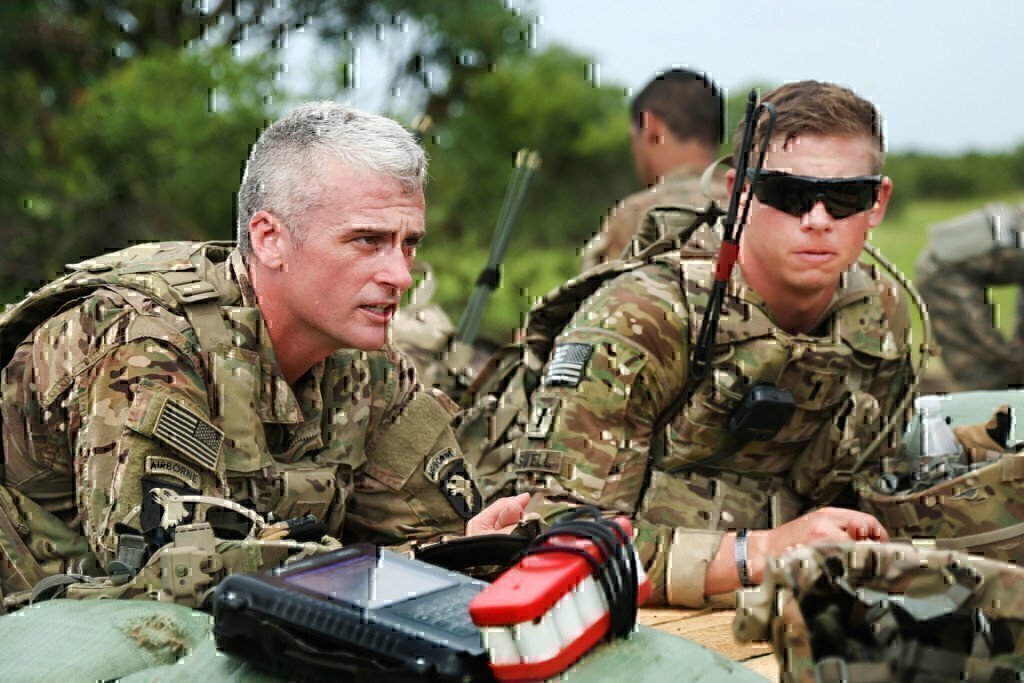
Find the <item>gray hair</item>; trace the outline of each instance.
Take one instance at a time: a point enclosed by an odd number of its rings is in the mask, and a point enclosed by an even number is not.
[[[332,156],[355,173],[398,181],[407,192],[411,193],[422,187],[426,181],[427,161],[426,153],[411,134],[394,120],[378,115],[355,110],[344,104],[327,101],[316,101],[303,104],[267,128],[253,146],[244,173],[238,197],[238,246],[244,258],[253,254],[248,228],[252,216],[262,210],[269,211],[284,222],[293,238],[301,242],[304,227],[302,219],[306,211],[321,205],[325,201],[328,181],[327,169]]]

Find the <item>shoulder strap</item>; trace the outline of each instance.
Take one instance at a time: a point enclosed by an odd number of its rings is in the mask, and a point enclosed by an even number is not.
[[[17,347],[34,328],[72,301],[82,298],[103,287],[118,286],[138,291],[172,310],[181,310],[196,330],[202,349],[212,349],[230,340],[217,306],[221,296],[230,296],[224,283],[217,281],[213,266],[226,259],[233,245],[229,242],[169,242],[139,245],[67,266],[71,272],[39,289],[5,311],[0,317],[0,367],[5,367],[10,361]]]

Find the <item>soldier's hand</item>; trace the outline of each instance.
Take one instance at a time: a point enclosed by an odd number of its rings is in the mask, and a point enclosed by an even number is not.
[[[839,508],[821,508],[772,530],[756,530],[749,533],[747,543],[747,565],[750,582],[757,584],[761,583],[769,557],[778,557],[791,548],[800,545],[821,542],[838,542],[870,540],[887,541],[890,536],[880,522],[870,515],[857,511]],[[740,586],[736,564],[735,533],[725,535],[717,554],[708,567],[705,577],[705,595],[731,592]]]
[[[502,498],[491,504],[468,522],[466,528],[466,535],[471,536],[496,533],[510,533],[523,516],[524,510],[530,499],[530,493],[524,493],[516,496]]]
[[[880,522],[871,515],[858,511],[840,508],[821,508],[772,530],[753,532],[750,539],[750,559],[753,581],[760,582],[768,557],[777,557],[794,546],[822,542],[838,542],[871,540],[886,541],[890,538]]]

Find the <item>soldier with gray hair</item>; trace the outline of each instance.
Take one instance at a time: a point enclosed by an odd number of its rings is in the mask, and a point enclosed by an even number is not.
[[[78,578],[45,583],[47,590],[69,583],[69,597],[152,597],[200,606],[222,575],[280,561],[291,551],[317,552],[351,540],[393,545],[440,536],[507,529],[519,519],[524,499],[506,499],[484,511],[449,425],[456,410],[443,395],[421,387],[407,358],[388,342],[388,326],[411,279],[410,267],[424,231],[425,154],[409,133],[393,121],[327,101],[303,105],[267,129],[253,148],[239,195],[238,247],[225,243],[171,243],[139,245],[75,265],[75,272],[42,288],[0,318],[2,361],[3,466],[0,493],[0,613],[39,596],[43,579],[71,572]],[[187,571],[169,574],[167,561]]]

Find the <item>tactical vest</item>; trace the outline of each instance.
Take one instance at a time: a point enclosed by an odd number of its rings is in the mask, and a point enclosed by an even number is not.
[[[794,518],[809,502],[827,504],[851,481],[850,467],[878,431],[879,402],[865,390],[869,383],[886,383],[898,370],[891,364],[881,376],[882,363],[900,358],[906,351],[895,340],[904,340],[910,319],[888,314],[871,277],[856,268],[845,276],[847,295],[832,304],[836,311],[823,337],[790,336],[778,330],[763,311],[747,301],[730,300],[723,311],[710,376],[696,388],[691,401],[682,396],[668,407],[655,426],[652,448],[656,453],[649,484],[638,504],[637,515],[656,523],[695,528],[742,527],[765,528]],[[635,261],[606,263],[582,274],[546,296],[530,311],[525,338],[499,352],[471,390],[457,435],[489,500],[515,492],[518,480],[549,467],[523,455],[530,401],[555,340],[584,300],[609,279],[652,263],[679,264],[675,251],[685,244],[680,267],[691,320],[701,321],[709,292],[697,284],[711,282],[713,245],[686,242],[708,218],[685,210],[664,208],[650,212],[647,221],[688,221],[688,225],[658,229],[676,237],[654,243]],[[790,390],[799,409],[772,443],[753,443],[724,463],[729,469],[673,475],[666,471],[697,462],[733,445],[725,424],[749,385],[762,381]],[[696,341],[700,325],[690,325],[691,343]]]
[[[906,350],[897,341],[905,334],[886,311],[872,279],[857,265],[844,275],[844,286],[820,335],[789,335],[772,321],[749,289],[732,287],[732,295],[725,298],[708,377],[696,385],[668,426],[667,448],[657,461],[642,506],[642,517],[654,523],[692,528],[768,528],[792,519],[808,506],[805,496],[820,505],[839,489],[837,480],[822,488],[822,479],[838,462],[849,462],[877,430],[878,401],[867,389],[884,385],[888,394]],[[726,425],[749,388],[762,382],[790,392],[795,402],[795,413],[771,440],[738,444]],[[683,259],[680,269],[690,324],[690,345],[696,345],[715,264],[705,258]],[[733,454],[709,467],[699,467],[700,463],[727,450]],[[851,427],[845,439],[837,425],[839,415]]]
[[[823,683],[893,681],[1017,681],[1024,668],[1024,601],[1020,590],[1024,570],[1018,566],[949,551],[926,550],[906,544],[861,544],[797,546],[780,558],[770,560],[761,586],[739,592],[733,630],[738,642],[771,640],[783,683],[817,681]]]
[[[996,560],[1024,563],[1024,453],[1020,452],[1021,444],[1016,444],[1015,449],[997,454],[963,473],[937,482],[923,490],[895,495],[878,492],[873,481],[861,482],[861,509],[877,517],[895,539],[930,539],[937,548],[975,553]],[[1018,390],[984,392],[963,392],[947,395],[943,403],[944,414],[953,426],[983,421],[1000,404],[1009,404],[1016,417],[1024,410],[1024,394]],[[899,454],[904,461],[914,462],[920,451],[919,420],[915,417],[904,435]]]
[[[224,277],[222,265],[234,246],[228,242],[187,243],[173,242],[139,245],[69,266],[74,271],[38,290],[0,316],[0,350],[5,367],[17,347],[33,329],[65,305],[85,297],[100,288],[140,292],[174,313],[185,316],[198,339],[202,367],[196,368],[206,380],[212,423],[225,434],[216,466],[217,480],[227,486],[215,491],[202,491],[227,498],[233,493],[252,497],[264,513],[272,511],[283,520],[310,513],[334,529],[341,529],[344,500],[332,505],[339,494],[336,475],[343,464],[348,474],[364,463],[365,453],[351,453],[328,434],[314,457],[286,463],[271,457],[257,408],[263,375],[260,356],[251,341],[234,332],[229,320],[258,329],[260,311],[236,305],[242,300],[237,285]],[[30,588],[44,575],[64,570],[32,558],[18,537],[18,528],[27,529],[48,513],[15,491],[0,490],[0,553],[10,557],[19,577],[4,577],[7,591]],[[129,339],[158,334],[145,328],[150,323],[141,315],[127,333]],[[331,396],[324,393],[324,413],[330,411]],[[324,518],[330,508],[335,512],[331,519]],[[378,464],[383,468],[389,464],[386,457]]]
[[[467,462],[474,466],[477,480],[486,502],[515,493],[516,473],[509,467],[515,457],[517,441],[524,436],[525,419],[532,394],[539,384],[542,371],[558,334],[562,331],[584,300],[599,289],[601,285],[617,276],[644,266],[678,249],[701,227],[713,225],[721,213],[713,204],[700,211],[684,207],[657,207],[646,213],[642,234],[655,241],[647,244],[636,258],[625,261],[609,261],[588,270],[548,293],[530,309],[521,338],[496,352],[460,399],[463,410],[456,423],[456,436]]]

